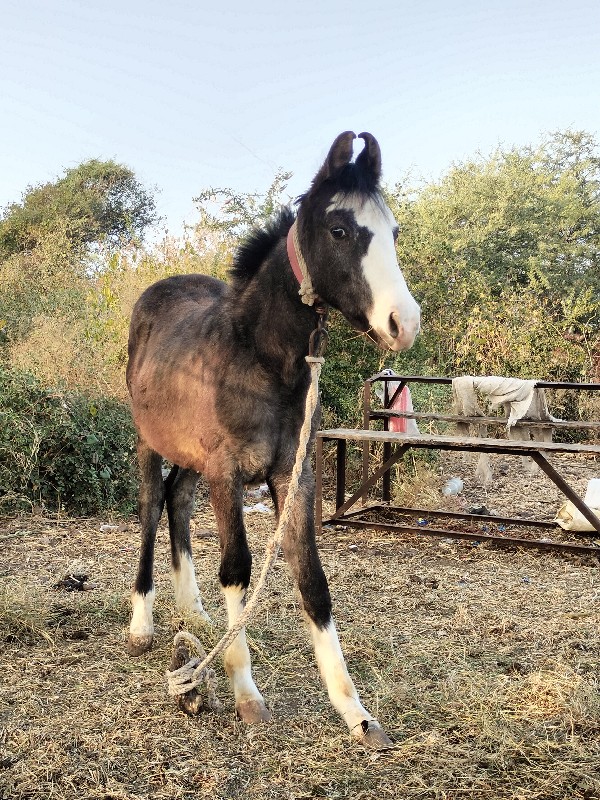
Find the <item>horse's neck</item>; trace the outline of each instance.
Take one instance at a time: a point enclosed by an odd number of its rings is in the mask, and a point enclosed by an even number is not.
[[[247,344],[252,344],[260,363],[271,371],[281,376],[282,381],[287,384],[295,384],[306,371],[305,357],[308,353],[309,338],[316,325],[316,315],[312,307],[302,304],[298,293],[299,287],[291,271],[285,252],[285,245],[275,251],[237,297],[232,297],[234,324]]]

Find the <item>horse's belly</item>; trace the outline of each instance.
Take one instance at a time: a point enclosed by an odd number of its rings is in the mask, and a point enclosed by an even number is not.
[[[172,373],[167,376],[153,364],[145,364],[138,371],[130,386],[134,422],[141,437],[154,450],[173,463],[185,468],[192,468],[199,472],[203,471],[206,454],[217,445],[210,409],[214,407],[214,391],[189,375],[189,369],[181,373]],[[184,380],[187,372],[188,381]]]
[[[228,478],[235,472],[240,475],[244,483],[264,480],[268,477],[274,458],[274,444],[266,439],[258,439],[243,442],[234,438],[225,431],[188,425],[185,429],[179,424],[165,425],[163,421],[149,413],[137,425],[141,435],[150,447],[172,463],[184,468],[189,468],[203,475],[208,480],[219,480]]]
[[[240,419],[231,420],[217,408],[216,388],[193,380],[180,382],[173,381],[166,392],[144,391],[144,385],[152,386],[151,376],[141,374],[136,384],[131,386],[135,425],[141,436],[150,447],[172,463],[184,468],[190,468],[210,479],[218,480],[238,470],[244,482],[265,479],[275,458],[277,437],[272,429],[248,421],[248,426],[240,425]],[[239,403],[245,402],[242,396]]]

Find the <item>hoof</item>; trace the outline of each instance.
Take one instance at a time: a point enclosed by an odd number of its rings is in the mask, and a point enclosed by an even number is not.
[[[373,750],[386,750],[394,747],[393,743],[384,730],[376,720],[364,720],[352,730],[352,734],[365,748]]]
[[[126,647],[128,654],[133,657],[139,656],[151,649],[153,642],[153,636],[148,636],[136,637],[130,635]]]
[[[272,716],[263,701],[251,699],[243,701],[236,705],[236,712],[242,721],[248,724],[253,724],[261,722],[269,722]]]

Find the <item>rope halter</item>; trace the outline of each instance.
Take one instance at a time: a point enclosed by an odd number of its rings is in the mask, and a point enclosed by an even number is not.
[[[299,294],[303,303],[307,305],[313,305],[319,299],[314,289],[306,262],[301,251],[298,232],[297,221],[296,219],[290,229],[287,236],[287,254],[295,276],[300,285]]]

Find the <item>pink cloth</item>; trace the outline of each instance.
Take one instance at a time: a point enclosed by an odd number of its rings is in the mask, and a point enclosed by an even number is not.
[[[412,411],[413,409],[408,386],[405,386],[402,390],[396,397],[389,410],[400,412],[405,412]],[[406,433],[409,419],[400,417],[391,417],[389,420],[389,431],[396,432]]]

